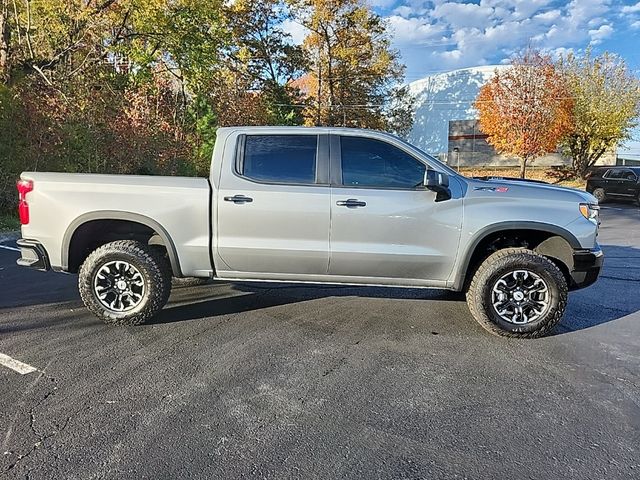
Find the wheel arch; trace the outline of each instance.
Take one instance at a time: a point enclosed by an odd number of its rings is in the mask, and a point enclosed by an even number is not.
[[[501,235],[510,238],[529,239],[531,243],[530,248],[554,260],[565,276],[569,276],[570,272],[573,267],[573,250],[582,248],[579,241],[571,232],[559,226],[540,222],[503,222],[487,226],[477,232],[469,243],[467,248],[456,270],[456,276],[453,283],[453,290],[463,290],[472,276],[478,264],[486,257],[484,249],[495,239],[500,238]]]
[[[149,237],[159,237],[162,244],[166,249],[174,276],[178,277],[182,276],[179,259],[175,245],[166,229],[158,222],[146,216],[132,212],[103,210],[87,213],[80,216],[73,220],[67,228],[63,237],[61,256],[61,266],[63,271],[75,271],[79,266],[76,261],[72,262],[74,251],[73,252],[74,242],[78,239],[78,235],[83,229],[93,222],[123,222],[131,224],[132,228],[142,227],[148,229]]]

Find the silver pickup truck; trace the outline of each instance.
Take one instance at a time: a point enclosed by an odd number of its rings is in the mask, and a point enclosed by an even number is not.
[[[24,172],[18,184],[22,230],[20,265],[38,269],[79,273],[79,291],[87,308],[108,323],[133,325],[142,323],[163,308],[170,294],[172,277],[197,277],[236,281],[265,281],[437,288],[465,292],[471,313],[484,328],[495,334],[516,337],[539,337],[550,331],[564,314],[569,290],[585,287],[596,281],[604,258],[596,240],[599,214],[596,198],[586,192],[518,180],[466,178],[412,145],[387,133],[353,129],[284,127],[231,127],[218,129],[209,178],[193,178]]]

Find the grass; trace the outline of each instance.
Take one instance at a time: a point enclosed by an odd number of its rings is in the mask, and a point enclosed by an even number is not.
[[[0,213],[0,232],[16,231],[20,229],[20,223],[17,215],[12,214]]]
[[[526,178],[534,180],[541,180],[552,184],[580,189],[585,189],[586,185],[586,181],[581,179],[563,180],[559,181],[553,174],[553,170],[546,168],[530,168],[527,169]],[[468,177],[475,176],[487,176],[510,177],[519,177],[520,173],[519,168],[492,167],[488,166],[479,168],[463,167],[459,170],[461,174]]]

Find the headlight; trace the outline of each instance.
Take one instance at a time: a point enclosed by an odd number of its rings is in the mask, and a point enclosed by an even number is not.
[[[587,219],[598,225],[599,221],[599,213],[600,207],[596,204],[590,204],[582,203],[579,205],[579,209],[582,215]]]

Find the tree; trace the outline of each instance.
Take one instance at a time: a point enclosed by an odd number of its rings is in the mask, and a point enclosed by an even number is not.
[[[301,104],[298,90],[292,86],[292,81],[304,73],[305,63],[304,52],[301,46],[293,44],[290,34],[286,33],[282,27],[283,22],[291,19],[290,11],[281,0],[238,0],[228,5],[226,12],[231,32],[231,44],[229,54],[228,68],[244,82],[248,90],[259,93],[267,110],[267,122],[274,124],[296,124],[300,122]]]
[[[525,178],[527,165],[536,158],[557,150],[560,140],[571,131],[573,101],[564,78],[560,75],[549,57],[542,55],[538,52],[529,50],[512,60],[511,67],[502,72],[498,72],[481,88],[474,106],[479,112],[480,129],[488,136],[488,141],[498,153],[516,156],[520,159],[520,177]]]
[[[638,123],[638,116],[640,112],[640,80],[629,72],[624,61],[617,56],[607,53],[593,58],[588,49],[582,57],[571,54],[559,60],[558,68],[564,76],[574,101],[573,116],[574,129],[565,136],[562,143],[565,153],[572,158],[572,170],[575,175],[584,178],[588,171],[606,151],[613,149],[618,144],[631,138],[631,131]]]
[[[307,83],[309,98],[312,102],[304,112],[306,123],[312,125],[353,126],[389,130],[398,130],[392,120],[399,119],[406,123],[407,117],[397,112],[390,114],[393,109],[403,105],[400,97],[406,96],[406,90],[401,90],[397,87],[403,77],[404,67],[400,64],[398,53],[390,48],[390,41],[385,22],[361,0],[291,0],[295,18],[309,30],[303,45],[309,60],[309,77]]]

